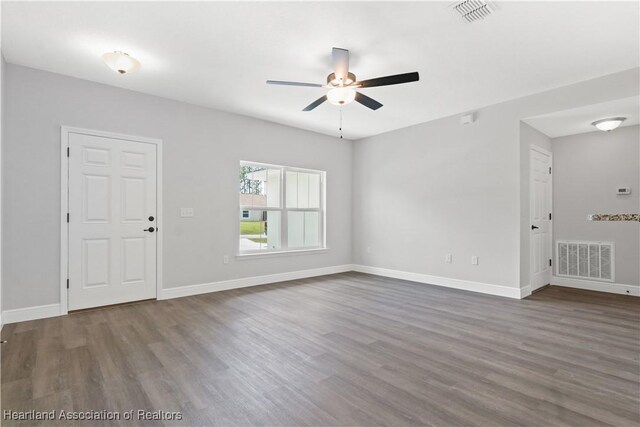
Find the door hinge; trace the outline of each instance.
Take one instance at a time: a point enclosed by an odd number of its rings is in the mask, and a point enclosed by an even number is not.
[[[552,261],[553,260],[549,259],[549,266],[552,266]]]
[[[553,219],[552,218],[552,214],[550,212],[549,214],[549,220]]]
[[[67,223],[69,223],[70,219],[70,215],[71,214],[67,213]]]
[[[70,157],[70,147],[67,147],[67,157]]]
[[[549,168],[549,174],[553,173],[552,172],[552,168],[550,166]]]
[[[69,280],[68,278],[66,282],[67,286],[67,289],[69,289]]]

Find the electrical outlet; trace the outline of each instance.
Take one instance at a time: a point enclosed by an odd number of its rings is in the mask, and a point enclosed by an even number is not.
[[[194,208],[180,208],[180,216],[184,218],[187,217],[194,217]]]
[[[224,255],[223,258],[223,262],[224,264],[228,264],[229,262],[229,257],[226,255]]]
[[[477,265],[479,264],[479,260],[477,255],[476,257],[475,255],[471,257],[471,264],[473,265]]]
[[[445,262],[448,263],[452,263],[452,254],[448,253],[449,254],[445,254]]]

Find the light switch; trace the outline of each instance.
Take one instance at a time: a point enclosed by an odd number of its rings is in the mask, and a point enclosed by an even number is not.
[[[475,255],[471,257],[471,264],[473,265],[477,265],[479,264],[479,260],[477,255],[476,257]]]
[[[194,215],[194,208],[181,208],[180,211],[180,216],[183,217],[193,217]]]
[[[449,254],[445,254],[445,262],[448,263],[452,263],[452,254],[448,253]]]

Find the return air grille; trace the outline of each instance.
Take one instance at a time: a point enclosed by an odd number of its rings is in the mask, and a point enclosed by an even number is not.
[[[484,19],[493,13],[494,8],[486,2],[482,0],[465,0],[452,5],[453,9],[460,14],[462,18],[468,22],[472,22]]]
[[[610,242],[556,241],[556,267],[558,276],[607,281],[614,281],[614,262],[615,258],[614,249],[614,243]]]

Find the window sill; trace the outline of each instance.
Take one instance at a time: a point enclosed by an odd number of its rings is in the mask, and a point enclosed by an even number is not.
[[[303,255],[320,254],[329,252],[329,248],[316,248],[312,249],[308,249],[294,250],[271,252],[259,253],[249,253],[237,254],[236,257],[237,260],[243,260],[259,258],[268,257],[290,256],[293,255]]]

